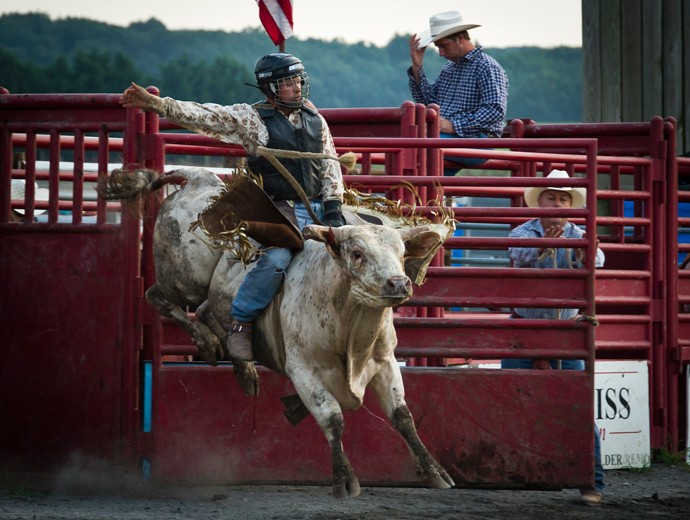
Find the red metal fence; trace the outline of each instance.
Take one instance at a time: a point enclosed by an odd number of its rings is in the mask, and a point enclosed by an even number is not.
[[[462,222],[516,224],[550,211],[523,207],[520,197],[525,186],[548,185],[535,175],[558,167],[582,175],[569,184],[588,188],[588,207],[567,212],[572,221],[586,225],[589,239],[572,241],[572,247],[587,247],[587,269],[533,272],[508,268],[446,267],[440,254],[428,272],[428,280],[395,318],[399,357],[408,361],[404,374],[409,406],[417,419],[420,436],[459,484],[535,488],[581,487],[591,483],[593,366],[595,344],[598,359],[646,359],[651,363],[650,382],[653,447],[680,440],[684,421],[681,372],[688,359],[688,314],[678,324],[678,303],[690,303],[690,287],[677,286],[677,172],[675,159],[666,154],[675,133],[672,120],[628,125],[538,125],[514,120],[500,140],[439,140],[437,110],[407,102],[398,109],[323,109],[340,151],[353,150],[359,155],[362,175],[346,177],[346,182],[411,201],[398,187],[402,179],[418,187],[421,196],[432,198],[439,184],[445,196],[477,196],[510,200],[511,207],[455,207],[456,218]],[[166,132],[174,127],[153,115],[117,107],[117,96],[4,96],[0,96],[1,126],[0,271],[7,288],[0,297],[2,330],[7,341],[0,357],[3,395],[22,389],[20,399],[0,403],[2,421],[22,416],[22,430],[3,430],[0,451],[8,469],[54,469],[76,449],[121,462],[149,459],[155,477],[250,481],[328,481],[329,450],[314,422],[291,429],[284,420],[278,397],[291,392],[288,380],[261,370],[261,397],[246,398],[232,382],[231,368],[166,362],[195,352],[184,332],[161,319],[142,297],[153,281],[150,234],[158,200],[149,201],[144,225],[116,205],[83,201],[83,186],[97,177],[83,172],[84,152],[96,154],[100,176],[105,174],[109,153],[122,151],[122,161],[163,170],[170,155],[243,156],[243,150],[201,136]],[[364,411],[347,414],[346,447],[363,482],[414,482],[404,445],[378,418],[378,407],[367,398]],[[420,367],[445,364],[448,358],[496,360],[509,357],[586,359],[586,372],[517,371]],[[594,303],[600,326],[571,321],[509,320],[505,310],[513,306],[579,307],[594,316]],[[10,197],[10,177],[49,182],[49,202],[26,201],[26,223],[9,223]],[[489,157],[482,170],[510,172],[510,176],[440,177],[444,154]],[[531,244],[527,239],[452,237],[446,248],[491,250]],[[144,362],[152,366],[152,427],[141,427],[145,403]],[[605,268],[594,273],[594,238],[597,233],[608,259]],[[32,222],[31,205],[48,211],[47,222]],[[18,150],[26,153],[26,167],[13,168],[11,156]],[[71,200],[59,200],[59,182],[71,183]],[[48,171],[36,169],[37,150],[48,154]],[[60,172],[60,157],[68,154],[74,170]],[[634,201],[634,216],[623,215],[624,201]],[[59,211],[70,211],[69,222],[60,222]],[[84,222],[83,212],[95,212],[94,222]],[[533,446],[528,459],[523,445]],[[472,310],[446,311],[453,306]],[[44,431],[58,432],[47,440]]]

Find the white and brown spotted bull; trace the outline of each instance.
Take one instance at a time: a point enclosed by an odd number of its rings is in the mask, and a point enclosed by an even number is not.
[[[344,422],[342,410],[357,410],[362,404],[366,387],[373,390],[384,412],[409,446],[420,477],[427,486],[445,489],[455,484],[421,442],[405,400],[402,377],[394,353],[397,341],[393,323],[392,307],[400,305],[411,296],[411,283],[403,269],[405,257],[423,257],[440,238],[438,233],[417,228],[404,231],[374,225],[346,226],[334,229],[314,225],[304,228],[305,246],[293,259],[287,270],[283,286],[263,315],[255,321],[253,342],[255,359],[267,368],[287,376],[296,388],[299,398],[285,399],[288,418],[294,423],[309,412],[313,415],[331,445],[333,470],[333,493],[336,498],[352,498],[361,493],[358,480],[342,448]],[[169,182],[187,181],[184,187],[163,200],[155,225],[153,242],[156,282],[146,293],[147,300],[163,315],[172,319],[186,330],[211,365],[222,356],[229,324],[231,303],[247,270],[230,252],[210,248],[188,229],[224,185],[215,175],[201,168],[186,168],[159,176],[148,170],[113,172],[107,185],[100,186],[101,197],[112,199],[136,199],[158,189]],[[256,371],[252,363],[234,361],[234,370],[244,391],[255,396],[258,391]],[[183,306],[200,306],[197,312],[198,321],[191,320],[183,310]]]

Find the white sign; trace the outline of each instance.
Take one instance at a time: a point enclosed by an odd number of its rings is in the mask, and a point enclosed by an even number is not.
[[[596,361],[594,385],[595,389],[594,416],[601,435],[601,456],[604,469],[618,469],[628,467],[640,468],[650,465],[651,457],[649,409],[648,372],[648,361]]]

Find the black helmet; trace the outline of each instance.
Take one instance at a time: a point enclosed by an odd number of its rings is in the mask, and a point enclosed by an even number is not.
[[[288,53],[280,52],[271,54],[261,57],[256,61],[254,71],[258,85],[261,91],[277,105],[287,108],[301,108],[309,97],[309,80],[302,63],[299,59]],[[279,98],[280,81],[300,76],[302,84],[301,99],[292,101],[282,100]]]

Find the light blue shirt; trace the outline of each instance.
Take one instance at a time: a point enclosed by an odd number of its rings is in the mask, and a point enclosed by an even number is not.
[[[514,247],[509,249],[509,254],[514,263],[514,267],[525,268],[554,268],[554,259],[550,256],[541,261],[538,260],[540,255],[537,248],[527,247]],[[533,219],[513,229],[510,233],[509,237],[530,238],[543,238],[545,233],[539,219]],[[557,319],[559,309],[515,308],[514,312],[526,319]],[[572,261],[574,268],[583,268],[583,263],[577,261],[575,251],[571,249],[570,263],[566,255],[566,248],[557,248],[556,253],[556,268],[570,269]],[[582,238],[585,231],[570,222],[565,223],[562,238]],[[577,314],[579,309],[560,309],[560,319],[573,319]],[[601,249],[597,248],[595,267],[604,267],[605,255]]]

